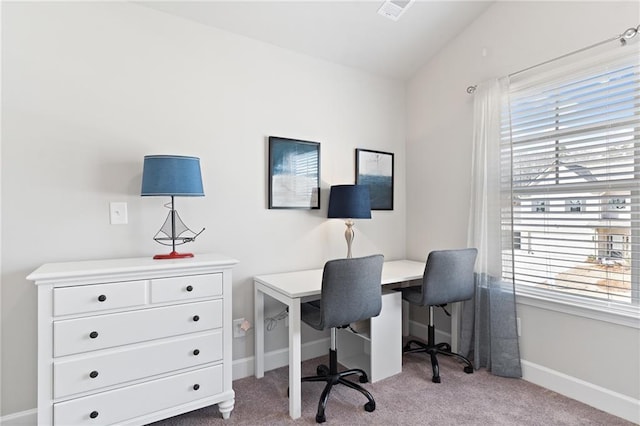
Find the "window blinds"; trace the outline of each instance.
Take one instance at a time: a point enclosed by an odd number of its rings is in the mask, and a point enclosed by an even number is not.
[[[548,72],[536,73],[512,82],[509,89],[508,112],[503,115],[501,150],[503,168],[502,191],[511,197],[511,208],[502,213],[503,237],[511,239],[513,249],[505,252],[503,275],[514,279],[517,286],[531,286],[560,291],[569,294],[627,304],[638,304],[640,292],[640,73],[637,48],[630,46],[623,54],[616,52],[608,58],[592,58],[588,63],[570,64]]]

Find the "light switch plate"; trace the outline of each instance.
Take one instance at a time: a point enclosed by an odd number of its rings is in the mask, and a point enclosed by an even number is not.
[[[128,224],[127,206],[127,202],[110,202],[110,223],[114,225],[117,224]]]

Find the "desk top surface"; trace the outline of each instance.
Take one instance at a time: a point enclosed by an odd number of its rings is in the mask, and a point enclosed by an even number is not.
[[[254,276],[254,282],[270,288],[290,298],[298,298],[320,294],[321,288],[323,269],[313,269],[300,271]],[[423,278],[425,262],[406,260],[384,261],[382,275],[382,285],[414,280]]]

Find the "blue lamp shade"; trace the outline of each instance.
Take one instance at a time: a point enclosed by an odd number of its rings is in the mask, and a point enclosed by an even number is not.
[[[331,186],[328,211],[328,218],[359,219],[371,219],[371,213],[369,187],[366,185],[338,185]]]
[[[199,158],[187,156],[165,155],[149,155],[144,157],[141,196],[204,196]]]

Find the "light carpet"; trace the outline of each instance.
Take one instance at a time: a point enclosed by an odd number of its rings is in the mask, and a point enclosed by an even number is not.
[[[364,411],[363,405],[368,401],[360,393],[341,385],[333,388],[326,409],[327,425],[560,425],[582,425],[632,426],[632,423],[523,380],[497,377],[482,369],[466,375],[457,360],[439,356],[442,384],[431,383],[431,366],[426,354],[408,354],[403,356],[403,373],[377,382],[363,385],[373,394],[377,409],[371,413]],[[293,421],[289,416],[287,392],[288,368],[284,367],[266,373],[264,378],[249,377],[232,382],[236,395],[235,406],[230,418],[224,422],[215,405],[154,423],[153,426],[266,425],[314,424],[317,405],[324,383],[306,382],[302,384],[302,417]],[[327,363],[327,356],[302,362],[302,375],[314,375],[316,367],[320,362]]]

